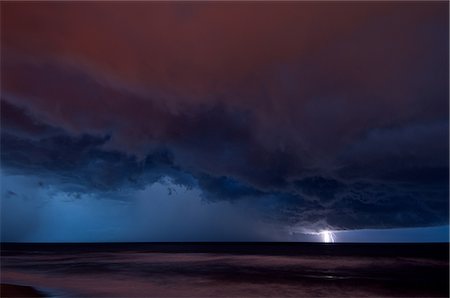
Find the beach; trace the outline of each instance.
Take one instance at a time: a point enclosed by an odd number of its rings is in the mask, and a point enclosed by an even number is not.
[[[28,286],[15,285],[11,284],[4,284],[2,283],[0,288],[0,292],[2,297],[45,297],[45,294],[38,291],[32,287]]]

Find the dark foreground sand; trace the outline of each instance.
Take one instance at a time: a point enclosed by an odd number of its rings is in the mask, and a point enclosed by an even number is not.
[[[45,295],[44,294],[29,286],[24,286],[9,284],[3,284],[2,282],[0,290],[0,296],[3,297],[45,297]]]

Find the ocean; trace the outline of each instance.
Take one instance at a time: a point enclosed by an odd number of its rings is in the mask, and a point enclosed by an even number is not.
[[[1,284],[31,286],[47,297],[345,297],[449,297],[449,244],[361,244],[339,243],[88,243],[66,244],[33,244],[1,243]]]

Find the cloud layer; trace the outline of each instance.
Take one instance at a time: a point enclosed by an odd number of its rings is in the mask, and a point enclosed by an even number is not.
[[[347,5],[327,3],[141,3],[2,3],[2,49],[1,156],[4,175],[24,175],[41,179],[40,187],[52,185],[62,192],[78,198],[87,194],[124,201],[136,198],[137,193],[170,176],[172,184],[197,190],[205,202],[237,202],[254,211],[265,222],[308,230],[429,226],[448,223],[448,3],[354,3]],[[16,192],[17,185],[2,182],[2,199]]]

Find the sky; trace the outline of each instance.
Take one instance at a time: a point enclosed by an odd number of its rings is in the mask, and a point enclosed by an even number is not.
[[[449,242],[449,2],[380,2],[1,2],[1,241],[32,242],[199,241],[324,241],[324,231],[333,231],[335,241],[360,242]]]

